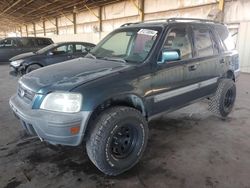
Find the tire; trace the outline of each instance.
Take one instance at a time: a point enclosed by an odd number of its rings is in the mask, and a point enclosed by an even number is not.
[[[25,71],[26,74],[37,69],[41,68],[41,66],[37,64],[32,64],[28,66]]]
[[[98,169],[107,175],[111,175],[113,176],[118,175],[126,171],[134,166],[138,162],[142,155],[147,143],[148,135],[148,127],[147,123],[145,119],[139,111],[133,108],[119,106],[121,107],[113,107],[105,111],[98,116],[96,120],[92,126],[87,139],[86,144],[87,153],[90,159],[95,165]]]
[[[222,80],[221,80],[216,91],[215,95],[211,97],[209,104],[209,108],[212,112],[221,117],[227,117],[228,115],[232,110],[235,102],[236,96],[236,87],[234,81],[230,79],[224,79]]]

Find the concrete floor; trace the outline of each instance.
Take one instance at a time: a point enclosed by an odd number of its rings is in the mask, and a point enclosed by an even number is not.
[[[124,174],[117,177],[107,177],[97,170],[94,165],[90,162],[84,149],[67,147],[54,150],[49,148],[39,140],[35,138],[30,138],[23,136],[18,120],[12,115],[8,103],[9,97],[16,91],[17,79],[8,75],[9,67],[3,64],[0,68],[0,137],[0,187],[10,188],[15,187],[31,188],[36,187],[51,187],[55,188],[70,187],[147,187],[151,188],[155,187],[159,188],[164,187],[191,187],[189,188],[203,187],[250,188],[250,79],[250,75],[242,74],[237,84],[237,88],[238,95],[236,105],[233,112],[227,120],[222,120],[213,116],[206,109],[206,103],[195,104],[178,111],[161,117],[150,122],[150,135],[147,148],[141,161],[132,169]]]

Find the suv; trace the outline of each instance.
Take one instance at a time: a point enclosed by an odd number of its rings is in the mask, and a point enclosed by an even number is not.
[[[8,62],[10,58],[23,53],[28,52],[36,51],[40,49],[53,43],[53,42],[50,38],[34,37],[9,37],[11,38],[7,38],[0,40],[0,62]]]
[[[14,113],[21,121],[22,126],[29,134],[38,136],[41,140],[56,145],[63,145],[78,146],[85,142],[88,156],[98,169],[108,175],[118,175],[131,168],[139,161],[146,146],[148,137],[148,121],[155,116],[163,112],[169,112],[203,99],[208,99],[210,108],[219,116],[226,117],[231,111],[234,105],[236,94],[235,81],[237,77],[239,64],[238,54],[233,48],[228,30],[225,25],[208,20],[186,19],[175,19],[171,18],[160,22],[153,21],[138,23],[125,24],[111,33],[105,38],[83,58],[72,60],[40,69],[27,74],[20,78],[17,94],[11,97],[10,105]]]

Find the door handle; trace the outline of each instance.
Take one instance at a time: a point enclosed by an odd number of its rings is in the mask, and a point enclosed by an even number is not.
[[[191,71],[193,71],[197,69],[199,64],[196,64],[188,66],[188,70]]]
[[[220,60],[221,65],[222,64],[225,63],[225,59],[224,58]]]

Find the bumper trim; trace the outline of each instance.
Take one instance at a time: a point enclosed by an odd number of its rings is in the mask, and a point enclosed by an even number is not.
[[[36,135],[41,139],[52,144],[57,145],[55,144],[75,146],[80,145],[82,141],[85,134],[85,130],[91,113],[90,111],[83,111],[76,113],[71,114],[67,113],[53,112],[44,110],[36,109],[31,109],[31,106],[21,101],[19,97],[16,95],[11,97],[9,103],[12,110],[18,118],[26,124],[26,126],[23,126],[29,134]],[[78,125],[80,125],[80,130],[78,134],[72,135],[69,128]]]

